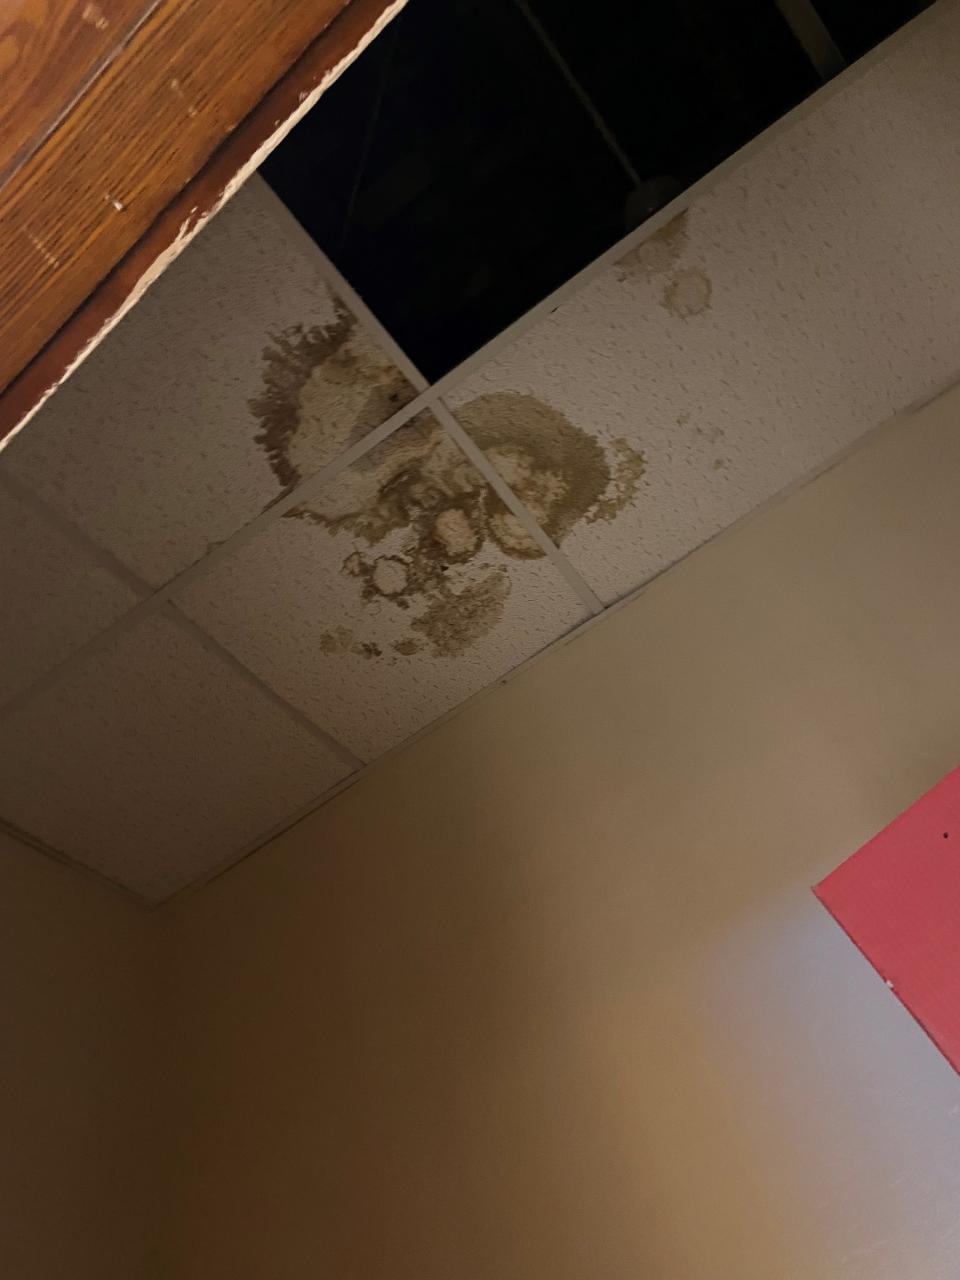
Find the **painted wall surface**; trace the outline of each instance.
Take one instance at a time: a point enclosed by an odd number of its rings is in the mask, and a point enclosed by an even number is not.
[[[156,1199],[154,1195],[157,1091],[149,1069],[154,1060],[150,1038],[158,1011],[153,979],[153,931],[147,915],[113,893],[42,857],[0,832],[0,1275],[18,1280],[135,1280],[151,1276]]]
[[[959,761],[958,707],[960,394],[954,393],[886,429],[827,475],[696,553],[633,601],[401,753],[378,763],[360,783],[201,893],[162,910],[167,954],[179,973],[177,1042],[184,1056],[175,1116],[174,1274],[187,1280],[295,1280],[323,1275],[361,1280],[584,1280],[956,1280],[960,1243],[960,1080],[814,898],[809,887]]]

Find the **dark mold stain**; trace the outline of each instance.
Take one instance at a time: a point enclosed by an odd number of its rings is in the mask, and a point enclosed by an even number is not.
[[[281,486],[289,488],[380,424],[416,394],[402,373],[383,356],[358,326],[357,319],[336,299],[336,318],[326,326],[295,325],[274,336],[263,351],[262,390],[248,405],[261,426],[254,440],[262,446]]]
[[[356,581],[363,599],[408,613],[411,635],[391,644],[394,653],[408,657],[427,648],[434,656],[457,656],[498,625],[512,586],[507,567],[476,562],[486,547],[518,561],[541,558],[543,551],[439,423],[422,413],[350,467],[307,504],[285,513],[288,518],[306,519],[332,534],[352,534],[356,547],[343,561],[342,572]],[[610,459],[597,439],[533,396],[504,392],[475,397],[456,411],[462,424],[551,539],[559,544],[579,522],[609,521],[635,499],[645,464],[642,455],[621,438],[613,442]],[[340,327],[314,340],[302,331],[269,349],[262,409],[268,404],[276,429],[257,438],[274,452],[270,458],[278,477],[299,476],[297,441],[308,410],[307,431],[319,432],[321,402],[304,399],[315,373],[304,373],[318,353],[327,386],[351,330]],[[378,646],[365,644],[343,627],[322,636],[323,652],[371,657],[382,655]],[[359,400],[365,415],[358,423],[338,419],[335,452],[370,428],[368,400]],[[376,550],[392,535],[391,546]]]

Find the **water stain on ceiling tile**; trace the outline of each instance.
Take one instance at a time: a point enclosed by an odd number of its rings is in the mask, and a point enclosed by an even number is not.
[[[408,529],[423,552],[441,566],[469,561],[488,539],[507,557],[536,560],[544,553],[435,419],[426,412],[353,467],[348,481],[290,515],[308,517],[333,530],[347,529],[374,546],[395,530]],[[543,400],[511,392],[473,398],[457,411],[463,424],[546,533],[559,544],[579,521],[609,520],[634,498],[644,469],[644,456],[623,439],[614,441],[612,462],[596,439]]]
[[[601,599],[610,602],[630,591],[905,407],[933,394],[957,375],[956,333],[960,327],[960,238],[954,206],[960,166],[956,143],[960,104],[960,6],[951,3],[880,61],[769,141],[675,218],[516,339],[446,397],[451,409],[480,443],[469,421],[470,404],[490,396],[528,397],[547,404],[594,439],[609,459],[619,439],[647,458],[641,493],[621,505],[610,522],[582,519],[563,537],[562,550]]]
[[[456,407],[457,418],[558,547],[578,524],[610,521],[636,499],[646,468],[645,454],[623,437],[615,437],[605,449],[599,440],[545,400],[528,394],[509,391],[476,396]],[[508,514],[497,540],[506,554],[539,555],[543,552],[525,535],[514,517]],[[514,541],[522,534],[523,542]]]
[[[340,300],[334,297],[335,318],[325,325],[295,324],[273,337],[263,351],[262,388],[249,402],[250,411],[261,426],[254,439],[262,446],[280,483],[286,488],[296,483],[347,448],[410,401],[416,393],[407,379],[377,348]]]
[[[318,644],[321,651],[326,654],[351,654],[365,658],[379,657],[383,654],[380,646],[373,642],[359,640],[356,635],[349,627],[337,626],[331,630],[322,632],[318,638]]]
[[[182,591],[180,605],[277,691],[363,757],[371,757],[449,709],[582,620],[583,608],[554,568],[437,420],[425,412],[406,424],[250,542]]]
[[[364,601],[381,600],[408,614],[409,634],[391,647],[407,657],[425,645],[435,657],[455,657],[500,623],[512,583],[503,565],[478,568],[478,556],[488,545],[509,559],[540,559],[544,552],[437,421],[430,414],[421,414],[360,460],[310,503],[287,512],[287,518],[306,519],[334,534],[349,533],[358,545],[343,561],[342,572],[355,579]],[[464,424],[546,533],[558,544],[579,521],[611,520],[635,496],[644,468],[643,456],[624,440],[615,441],[611,462],[596,439],[535,397],[503,393],[475,398],[460,410]],[[312,415],[303,401],[306,367],[295,366],[294,376],[282,384],[283,466],[292,469],[304,436],[316,446],[315,435],[345,430],[341,446],[349,439],[349,423]],[[276,404],[273,358],[268,364],[271,404]],[[392,534],[401,544],[387,555],[379,549]],[[366,657],[380,656],[379,646],[360,640]],[[469,582],[460,570],[472,565]]]
[[[606,519],[621,501],[628,501],[644,468],[643,457],[623,441],[623,450],[612,467],[596,439],[547,403],[529,395],[503,392],[480,396],[463,404],[458,412],[459,419],[552,540],[559,545],[578,521]]]
[[[152,585],[165,583],[270,505],[287,485],[330,461],[343,445],[383,421],[415,394],[405,378],[327,284],[319,256],[259,178],[254,177],[230,202],[4,452],[3,463],[53,507]],[[300,427],[294,449],[287,449],[291,417]]]
[[[637,276],[646,280],[666,273],[678,265],[687,242],[688,232],[687,228],[688,214],[685,209],[646,239],[626,253],[617,263],[617,275],[622,282]]]
[[[701,313],[710,307],[713,286],[710,278],[702,267],[682,264],[688,244],[688,213],[685,209],[649,238],[623,256],[617,264],[617,277],[623,283],[638,281],[657,284],[660,289],[660,305],[676,318],[686,319]]]
[[[677,271],[665,286],[660,303],[670,314],[679,319],[686,319],[700,314],[711,306],[712,284],[709,276],[700,268],[690,268]]]
[[[287,513],[288,518],[304,518],[331,535],[349,534],[355,547],[343,560],[341,570],[366,602],[381,602],[404,615],[409,634],[391,644],[392,651],[408,657],[426,646],[435,657],[456,657],[499,623],[512,585],[504,566],[481,562],[480,553],[490,542],[506,556],[532,559],[543,553],[437,421],[423,413],[353,465],[337,482],[325,488],[310,504]],[[379,647],[365,640],[367,656],[380,656]]]

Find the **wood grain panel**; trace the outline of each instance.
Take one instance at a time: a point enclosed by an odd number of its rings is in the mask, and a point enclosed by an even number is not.
[[[406,0],[352,0],[257,106],[245,121],[224,141],[201,172],[171,201],[127,255],[106,277],[0,397],[0,443],[28,419],[70,371],[116,323],[161,268],[219,208],[237,180],[260,161],[381,27],[402,7]]]
[[[0,10],[0,183],[5,182],[20,163],[39,148],[69,109],[124,46],[138,26],[156,6],[159,0],[9,0]]]
[[[163,0],[41,147],[14,172],[0,194],[0,387],[5,387],[94,289],[101,280],[309,44],[345,6],[347,0]]]

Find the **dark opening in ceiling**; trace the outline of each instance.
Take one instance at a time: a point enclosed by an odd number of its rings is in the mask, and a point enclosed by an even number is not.
[[[932,0],[815,0],[817,10],[830,31],[835,42],[847,60],[851,61],[859,57],[932,3]]]
[[[410,0],[408,6],[263,165],[264,177],[427,377],[438,378],[819,86],[824,76],[784,16],[811,9],[809,0],[665,0],[658,4],[571,0]],[[817,8],[842,56],[854,58],[923,7],[926,0],[816,0]]]

